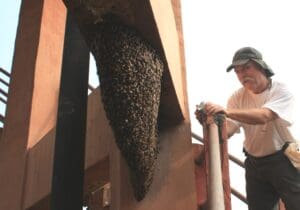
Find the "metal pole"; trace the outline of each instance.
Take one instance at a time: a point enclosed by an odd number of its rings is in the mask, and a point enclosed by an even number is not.
[[[225,208],[224,195],[222,179],[221,161],[220,150],[219,136],[218,131],[218,127],[215,122],[213,122],[208,125],[208,130],[209,158],[209,187],[208,191],[209,207],[210,210],[224,210]]]
[[[51,210],[82,210],[83,200],[84,163],[85,157],[85,144],[86,122],[87,102],[88,84],[89,62],[89,51],[77,27],[68,11],[67,19],[65,37],[62,68],[61,81],[59,97],[59,102],[57,119],[54,160],[51,199]]]

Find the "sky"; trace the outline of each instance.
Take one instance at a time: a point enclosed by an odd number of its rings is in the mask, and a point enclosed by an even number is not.
[[[5,3],[2,2],[0,8],[0,26],[2,30],[1,29],[0,38],[0,67],[1,67],[10,73],[12,59],[13,55],[16,29],[18,18],[20,4],[20,0],[14,0],[12,1],[5,1]],[[0,104],[0,113],[5,116],[5,106],[1,101]],[[7,82],[9,82],[9,78],[3,74],[1,72],[0,74],[0,78],[6,81]],[[8,88],[0,82],[0,88],[2,88],[6,93],[8,89]],[[6,99],[6,97],[1,94],[2,98]],[[2,123],[0,123],[0,127],[3,127]]]
[[[231,62],[234,52],[241,47],[251,46],[261,51],[267,64],[272,68],[275,73],[274,80],[278,80],[287,84],[291,92],[295,95],[296,103],[295,117],[299,116],[300,102],[300,96],[297,76],[299,72],[300,40],[300,31],[299,27],[300,15],[300,6],[297,0],[203,0],[181,0],[182,8],[187,77],[189,105],[192,122],[192,130],[200,135],[203,130],[192,114],[196,105],[203,101],[211,101],[225,106],[228,98],[233,91],[241,86],[233,72],[227,73],[225,69]],[[3,30],[0,34],[0,67],[10,71],[13,54],[15,35],[18,18],[19,8],[21,0],[12,0],[1,4],[0,11],[0,26]],[[239,169],[232,163],[230,167],[232,185],[243,192],[243,170]],[[229,152],[243,159],[242,146],[243,136],[239,135],[229,141]],[[243,210],[248,208],[238,201],[232,195],[233,205],[233,210]],[[300,140],[300,121],[296,118],[293,130],[296,138]],[[90,74],[90,83],[95,86],[99,83],[96,78],[95,68],[92,67]],[[4,106],[0,103],[0,113],[4,114]]]
[[[206,1],[182,0],[184,37],[189,100],[190,109],[195,110],[195,105],[203,101],[210,101],[226,105],[227,99],[234,90],[241,86],[233,72],[227,73],[225,69],[231,63],[233,55],[240,47],[251,46],[261,51],[266,62],[275,72],[274,80],[278,80],[287,84],[292,92],[296,95],[296,102],[298,103],[300,96],[297,97],[297,88],[298,82],[295,78],[298,66],[300,43],[300,31],[298,27],[300,15],[300,7],[296,0],[275,0],[271,1],[265,0],[212,0]]]

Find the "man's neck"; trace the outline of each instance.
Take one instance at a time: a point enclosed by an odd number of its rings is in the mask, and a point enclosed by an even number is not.
[[[257,88],[258,89],[252,92],[255,94],[259,94],[265,91],[266,90],[271,88],[272,84],[272,80],[270,78],[266,78],[266,80],[261,86]]]

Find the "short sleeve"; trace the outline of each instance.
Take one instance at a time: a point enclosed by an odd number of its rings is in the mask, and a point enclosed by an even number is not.
[[[293,116],[294,102],[294,98],[293,96],[284,84],[280,83],[277,83],[273,90],[271,90],[270,96],[266,102],[263,106],[263,107],[268,108],[277,114],[282,121],[286,126],[290,126],[293,122]]]

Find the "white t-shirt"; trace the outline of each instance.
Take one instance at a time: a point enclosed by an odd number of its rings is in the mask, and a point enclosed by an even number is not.
[[[270,121],[265,124],[252,125],[240,122],[230,119],[235,125],[244,129],[245,135],[244,147],[248,153],[254,156],[259,157],[268,155],[280,150],[285,142],[293,142],[295,141],[290,132],[289,128],[292,124],[294,100],[293,95],[288,90],[286,86],[282,83],[272,81],[272,87],[259,94],[254,94],[243,87],[238,90],[229,98],[227,108],[242,109],[260,108],[264,107],[270,109],[280,117],[274,121]]]

